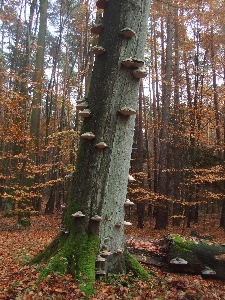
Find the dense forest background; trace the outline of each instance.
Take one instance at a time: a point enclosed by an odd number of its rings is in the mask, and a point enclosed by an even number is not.
[[[136,203],[135,208],[127,211],[130,218],[137,212],[137,226],[142,229],[147,219],[155,229],[166,229],[168,225],[190,227],[192,223],[200,222],[204,227],[208,215],[214,215],[220,221],[219,225],[225,229],[225,176],[224,162],[225,122],[224,106],[225,78],[225,52],[224,1],[157,1],[153,0],[149,14],[149,22],[147,43],[144,60],[148,71],[148,76],[140,82],[137,113],[130,172],[136,180],[128,184],[128,198]],[[62,210],[66,203],[80,137],[79,133],[83,119],[76,109],[76,102],[87,95],[94,62],[93,46],[97,45],[98,35],[94,29],[101,23],[102,11],[97,12],[94,0],[38,1],[34,0],[12,1],[2,0],[0,6],[1,45],[0,57],[0,207],[5,216],[18,215],[18,224],[29,225],[31,215],[43,209],[47,215]]]

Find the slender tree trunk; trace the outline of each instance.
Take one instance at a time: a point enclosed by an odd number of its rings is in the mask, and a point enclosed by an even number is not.
[[[217,84],[216,65],[215,51],[214,48],[214,38],[213,25],[211,28],[211,61],[212,67],[213,93],[214,106],[215,114],[216,132],[216,146],[218,154],[218,155],[221,159],[222,156],[221,141],[221,134],[219,125],[220,121],[219,114],[219,108],[218,97]]]
[[[136,172],[143,172],[143,162],[144,164],[143,157],[143,117],[142,119],[143,110],[142,105],[143,107],[143,82],[141,79],[140,83],[139,92],[139,103],[138,122],[137,147],[137,155],[136,160],[137,164],[136,165],[137,167]],[[144,226],[144,220],[145,204],[145,200],[141,200],[137,202],[137,211],[138,223],[137,227],[142,229]],[[144,187],[144,182],[142,182],[142,187]]]
[[[33,139],[35,147],[35,152],[31,154],[31,158],[35,163],[35,165],[39,165],[39,153],[38,155],[39,147],[39,137],[40,125],[41,105],[42,93],[44,64],[45,42],[45,38],[47,26],[47,16],[48,0],[40,0],[40,20],[38,36],[37,47],[36,59],[35,66],[34,83],[34,87],[32,105],[30,125],[30,134]],[[33,199],[36,207],[34,208],[38,210],[40,207],[40,200]],[[28,178],[26,183],[29,187],[34,183]],[[37,175],[34,179],[36,183],[40,180]]]
[[[181,216],[182,212],[180,198],[181,165],[180,164],[180,141],[179,132],[180,126],[179,105],[180,107],[179,92],[180,81],[179,74],[179,48],[178,50],[179,44],[179,34],[178,25],[179,27],[178,18],[178,10],[176,7],[176,15],[174,19],[174,47],[175,47],[174,51],[175,55],[174,76],[175,85],[174,88],[174,131],[173,135],[174,149],[173,155],[174,167],[174,188],[173,186],[174,193],[173,214],[173,226],[179,226],[181,219],[179,216]]]
[[[40,0],[40,21],[38,37],[37,45],[38,47],[36,55],[36,62],[34,80],[35,87],[34,89],[32,105],[31,120],[30,133],[34,138],[35,146],[38,151],[39,139],[40,122],[41,104],[42,91],[43,81],[44,59],[45,43],[45,39],[47,24],[47,13],[48,1],[46,0]]]
[[[154,28],[154,37],[153,41],[154,45],[154,73],[155,77],[152,81],[153,105],[153,127],[154,125],[153,134],[153,144],[154,164],[154,182],[153,187],[154,192],[158,192],[158,144],[159,136],[158,138],[159,129],[158,131],[160,121],[159,102],[159,81],[158,68],[157,55],[156,38],[155,25]]]
[[[162,122],[160,136],[160,142],[159,165],[159,178],[158,180],[159,194],[162,195],[161,200],[157,201],[155,211],[156,220],[155,229],[163,229],[167,228],[168,224],[168,202],[165,198],[168,194],[168,170],[167,172],[168,164],[168,130],[170,114],[170,107],[171,89],[172,67],[173,62],[172,59],[173,30],[173,17],[171,14],[171,7],[168,12],[169,16],[167,22],[167,42],[166,55],[165,78],[164,89],[162,101]]]

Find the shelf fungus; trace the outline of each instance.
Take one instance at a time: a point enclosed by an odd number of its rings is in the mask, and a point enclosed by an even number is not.
[[[124,225],[127,226],[131,226],[132,224],[132,223],[128,221],[124,221]]]
[[[128,68],[131,67],[140,68],[144,67],[144,61],[145,60],[134,57],[133,58],[131,57],[127,58],[126,58],[122,60],[121,64]]]
[[[103,270],[97,270],[95,274],[98,275],[106,275],[106,272]]]
[[[115,252],[115,254],[122,254],[124,250],[122,249],[116,249]]]
[[[108,3],[108,0],[99,0],[96,2],[96,6],[100,9],[105,9]]]
[[[108,147],[108,145],[104,142],[100,142],[95,145],[95,146],[100,149],[103,149]]]
[[[132,66],[134,67],[138,67],[139,68],[144,67],[144,60],[136,58],[133,58],[132,61]]]
[[[127,27],[123,29],[119,32],[122,34],[122,35],[129,38],[134,36],[135,34],[135,32],[131,29]]]
[[[92,52],[96,55],[100,55],[104,53],[105,51],[105,49],[103,47],[99,46],[96,46],[92,47]]]
[[[133,65],[133,61],[132,57],[124,59],[123,59],[121,63],[123,63],[121,64],[128,68],[132,66]]]
[[[76,105],[76,110],[83,110],[87,108],[88,107],[88,103],[87,102],[83,102]]]
[[[117,227],[121,227],[122,223],[123,222],[119,221],[114,225]]]
[[[171,261],[170,259],[170,264],[175,265],[186,265],[189,263],[187,261],[181,258],[177,257],[175,259],[174,257]]]
[[[100,222],[102,219],[103,218],[97,215],[95,215],[95,216],[90,219],[97,222]]]
[[[76,218],[80,218],[85,216],[81,211],[77,211],[77,212],[71,215],[72,216]]]
[[[91,115],[91,111],[89,109],[86,109],[82,110],[80,113],[79,111],[79,116],[86,118],[90,116]]]
[[[135,182],[136,181],[134,177],[133,176],[129,174],[128,177],[128,181],[131,182]]]
[[[93,34],[100,35],[101,32],[103,28],[103,24],[99,23],[101,24],[94,24],[91,29],[91,31]]]
[[[112,252],[111,252],[107,250],[102,250],[99,255],[105,257],[112,255]]]
[[[87,98],[85,97],[82,98],[78,100],[76,100],[76,103],[79,104],[83,102],[87,102]]]
[[[96,262],[104,262],[107,260],[104,258],[100,255],[98,255],[96,259]]]
[[[148,74],[145,67],[141,67],[136,69],[133,71],[134,78],[135,77],[139,79],[142,78],[145,78],[147,75]]]
[[[127,198],[124,204],[124,206],[132,206],[136,204],[128,199]]]
[[[94,139],[95,137],[95,135],[91,132],[85,132],[87,133],[83,133],[81,136],[82,138],[89,139]]]
[[[206,266],[201,272],[202,277],[214,277],[216,274],[216,272],[210,268]]]
[[[136,111],[132,108],[128,107],[125,107],[121,108],[118,112],[123,115],[126,116],[128,116],[136,114]]]

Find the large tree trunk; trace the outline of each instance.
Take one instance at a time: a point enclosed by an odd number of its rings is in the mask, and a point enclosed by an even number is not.
[[[48,267],[44,272],[43,276],[53,271],[70,272],[80,280],[80,286],[89,296],[93,291],[93,282],[95,278],[95,267],[99,272],[102,268],[105,273],[114,272],[112,273],[125,272],[127,266],[132,267],[135,273],[141,270],[134,268],[135,261],[126,253],[124,241],[124,205],[128,180],[128,176],[132,146],[135,116],[122,116],[118,111],[125,106],[135,109],[139,86],[139,79],[135,78],[132,73],[133,69],[121,65],[121,61],[126,58],[133,57],[143,58],[147,29],[147,20],[149,12],[150,0],[144,0],[123,2],[119,0],[109,1],[104,13],[103,22],[104,27],[99,38],[99,44],[106,52],[96,57],[88,97],[88,105],[92,115],[84,120],[81,133],[94,132],[95,138],[90,140],[81,138],[72,188],[67,210],[64,215],[62,231],[44,253],[32,261],[35,262],[52,257],[56,254],[54,258],[50,260]],[[129,27],[135,32],[135,36],[128,38],[119,33],[124,27]],[[108,256],[105,262],[96,262],[97,255],[107,250],[113,254]],[[104,142],[109,146],[104,149],[100,149],[95,146],[100,142]],[[80,210],[85,216],[78,218],[70,216]],[[97,214],[101,217],[100,223],[91,219]],[[147,273],[143,271],[143,277],[148,278]],[[121,254],[119,249],[125,249]],[[61,251],[57,252],[60,247]]]

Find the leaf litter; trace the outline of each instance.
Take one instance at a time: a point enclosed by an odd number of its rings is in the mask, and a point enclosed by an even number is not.
[[[16,218],[0,218],[0,263],[1,267],[0,286],[0,298],[5,300],[10,299],[20,300],[35,299],[85,299],[85,294],[79,290],[77,282],[69,274],[64,276],[56,274],[49,275],[43,282],[36,283],[40,270],[40,266],[24,266],[24,263],[28,261],[47,246],[57,234],[61,220],[61,215],[57,213],[51,216],[47,215],[32,216],[31,224],[30,228],[20,228],[11,224],[16,224]],[[148,299],[153,299],[157,300],[164,299],[225,299],[225,285],[223,281],[217,280],[204,280],[201,276],[195,275],[168,273],[157,267],[152,265],[143,265],[148,271],[151,276],[151,280],[143,281],[139,280],[130,273],[123,275],[111,275],[101,278],[95,282],[96,293],[89,298],[95,300],[112,299],[110,300],[123,299],[141,300]],[[156,244],[146,239],[149,237],[149,230],[141,230],[133,226],[125,233],[131,237],[128,240],[128,247],[133,247],[140,250],[148,250],[157,254],[159,250]],[[159,232],[154,232],[155,238],[159,238]],[[131,236],[138,236],[138,240]],[[160,234],[163,235],[162,230]]]

